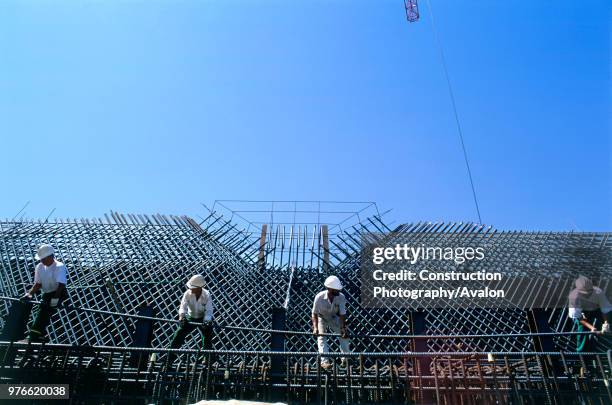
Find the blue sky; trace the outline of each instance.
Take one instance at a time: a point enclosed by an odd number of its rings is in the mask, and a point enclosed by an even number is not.
[[[0,3],[0,92],[1,180],[0,217],[12,217],[29,200],[26,217],[43,218],[55,207],[57,217],[97,217],[112,209],[132,213],[202,214],[200,203],[223,199],[341,200],[376,201],[381,209],[392,208],[391,218],[400,222],[477,219],[426,1],[420,0],[421,21],[410,25],[405,19],[402,0],[368,1],[147,1],[4,1]],[[605,0],[541,2],[432,0],[436,23],[446,55],[484,223],[503,229],[609,231],[612,224],[612,155],[610,117],[610,2]]]

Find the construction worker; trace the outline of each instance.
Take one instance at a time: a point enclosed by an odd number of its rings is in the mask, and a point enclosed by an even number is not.
[[[34,277],[34,284],[28,292],[23,297],[24,300],[31,300],[38,291],[42,289],[42,304],[39,306],[29,333],[29,340],[36,342],[47,341],[46,331],[52,316],[56,311],[59,304],[67,298],[66,284],[67,282],[67,269],[65,265],[54,258],[54,248],[48,244],[44,244],[39,247],[35,256],[35,260],[41,260],[35,268]]]
[[[328,353],[329,349],[326,337],[319,335],[329,330],[332,332],[342,334],[339,339],[340,349],[344,354],[350,352],[348,335],[346,321],[346,298],[340,291],[343,287],[337,276],[330,276],[325,280],[324,285],[327,289],[317,294],[315,297],[312,310],[312,320],[313,334],[317,336],[318,350],[319,353]],[[322,357],[321,362],[321,366],[326,369],[330,368],[332,364],[328,357]],[[347,362],[345,357],[342,360],[342,366],[346,366]]]
[[[169,347],[175,349],[181,347],[189,333],[198,327],[203,333],[202,340],[203,348],[206,350],[212,349],[212,344],[213,330],[212,326],[213,306],[212,300],[209,291],[203,288],[205,284],[203,275],[194,275],[186,285],[188,289],[183,295],[179,309],[179,317],[180,325],[173,337]]]
[[[592,282],[588,277],[580,276],[575,281],[575,288],[569,293],[569,317],[573,319],[578,332],[590,331],[595,334],[606,333],[610,333],[610,327],[608,321],[608,314],[612,311],[612,307],[605,294],[600,288],[594,287]],[[594,335],[577,335],[577,352],[587,352],[594,351],[594,344],[595,342]],[[594,325],[603,318],[603,322],[600,330]]]

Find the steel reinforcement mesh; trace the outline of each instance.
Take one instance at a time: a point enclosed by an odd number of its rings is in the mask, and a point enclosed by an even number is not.
[[[360,286],[359,269],[361,255],[360,236],[364,233],[391,231],[379,216],[370,217],[334,235],[329,241],[330,256],[327,260],[305,261],[271,259],[277,247],[270,236],[264,246],[252,240],[253,231],[247,232],[213,211],[199,223],[188,217],[127,215],[113,213],[105,220],[57,220],[53,222],[9,221],[0,222],[0,288],[3,296],[20,297],[32,283],[36,248],[43,243],[52,243],[57,251],[57,258],[69,268],[69,303],[76,306],[134,314],[142,304],[152,304],[158,317],[176,319],[180,299],[190,275],[202,273],[213,298],[216,323],[237,327],[270,329],[272,309],[286,305],[286,326],[288,330],[310,331],[310,312],[314,295],[323,289],[323,279],[332,274],[339,276],[346,286],[344,292],[348,299],[349,327],[353,334],[411,334],[411,310],[391,308],[366,309],[359,305]],[[394,232],[413,234],[415,243],[464,243],[471,240],[486,240],[494,257],[496,270],[542,272],[564,270],[588,274],[592,271],[612,273],[612,243],[608,234],[568,233],[499,232],[492,228],[473,224],[443,224],[417,223],[393,228]],[[529,332],[526,311],[519,309],[460,309],[446,308],[426,311],[426,333],[433,335],[464,334],[501,334]],[[71,310],[55,317],[48,333],[52,342],[82,345],[130,346],[135,320]],[[521,351],[534,349],[530,338],[499,338],[490,339],[433,339],[426,342],[429,351]],[[269,350],[270,334],[263,332],[240,330],[217,330],[213,348],[221,350]],[[356,338],[351,341],[354,350],[370,352],[404,351],[411,348],[409,339]],[[176,328],[175,324],[156,322],[152,347],[166,347]],[[315,351],[316,343],[312,336],[287,336],[286,351]],[[555,331],[570,331],[574,328],[565,310],[550,310],[549,326]],[[575,344],[570,337],[560,337],[555,341],[561,350],[575,350]],[[197,347],[199,337],[193,334],[184,347]],[[10,303],[0,300],[0,314],[7,315]],[[338,349],[336,339],[330,339],[332,351]],[[609,341],[600,340],[600,348],[609,348]],[[294,247],[306,251],[305,244]],[[311,248],[311,255],[321,250]]]

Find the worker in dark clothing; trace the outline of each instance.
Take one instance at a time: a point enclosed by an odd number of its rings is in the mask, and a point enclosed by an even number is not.
[[[589,352],[594,350],[595,335],[610,332],[610,327],[608,321],[608,314],[612,311],[612,307],[605,294],[599,287],[595,287],[590,279],[584,276],[579,276],[575,282],[575,288],[569,293],[569,317],[573,319],[578,332],[591,331],[592,335],[583,334],[577,336],[577,352]],[[596,326],[599,322],[601,325],[601,330]]]
[[[41,306],[39,305],[32,325],[29,334],[29,340],[34,342],[47,341],[46,331],[52,316],[56,311],[59,304],[67,298],[66,284],[67,282],[67,269],[65,265],[54,258],[54,249],[51,245],[45,244],[38,249],[35,259],[41,262],[36,266],[34,276],[34,284],[28,292],[23,296],[23,300],[31,300],[38,291],[42,290]]]

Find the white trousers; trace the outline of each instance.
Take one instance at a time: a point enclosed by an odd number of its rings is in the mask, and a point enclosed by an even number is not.
[[[318,321],[318,329],[319,333],[327,333],[328,328],[333,333],[341,333],[340,321],[338,317],[333,318],[329,320],[323,318],[319,316]],[[329,348],[326,336],[317,336],[318,350],[319,353],[329,353]],[[339,340],[340,348],[341,352],[346,353],[350,352],[349,344],[350,340],[348,338],[344,338],[340,337]],[[321,357],[322,361],[329,361],[328,357]]]

